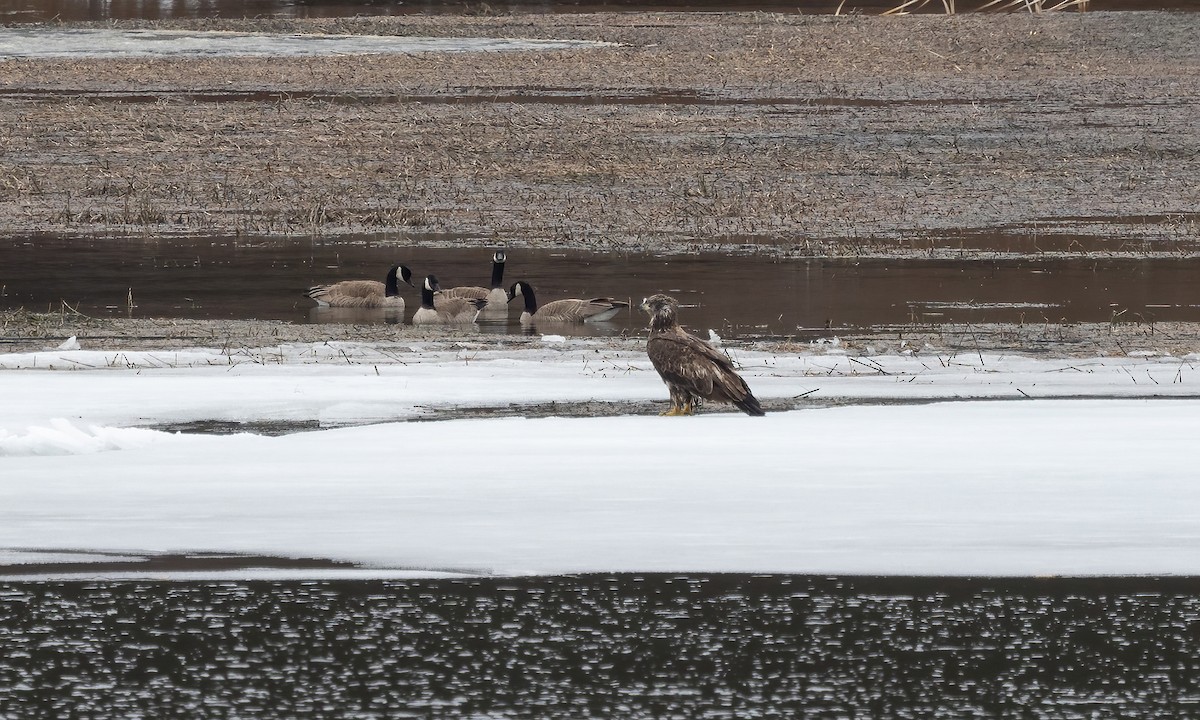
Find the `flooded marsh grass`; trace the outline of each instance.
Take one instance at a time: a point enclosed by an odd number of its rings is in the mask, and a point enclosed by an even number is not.
[[[598,105],[502,103],[499,108],[451,103],[335,104],[322,100],[238,103],[236,120],[224,104],[164,101],[145,105],[77,98],[64,106],[29,104],[23,115],[63,146],[80,149],[57,161],[46,158],[9,173],[8,192],[38,227],[59,227],[73,232],[277,234],[331,234],[340,230],[454,232],[545,246],[597,246],[616,250],[743,242],[808,254],[874,254],[890,250],[864,235],[864,227],[880,238],[954,227],[993,226],[1038,219],[1053,220],[1060,211],[1049,206],[1030,218],[1025,198],[1012,196],[1005,185],[1018,179],[1029,194],[1052,198],[1068,191],[1059,180],[1036,178],[1047,153],[1074,144],[1071,192],[1089,198],[1070,215],[1125,216],[1138,197],[1171,197],[1170,177],[1127,175],[1114,185],[1083,167],[1094,162],[1078,141],[1073,121],[1046,125],[1027,104],[1004,113],[977,111],[976,124],[1011,129],[975,132],[952,107],[743,106],[701,105],[684,114],[655,105]],[[1163,248],[1196,247],[1195,226],[1114,222],[1117,231],[1161,241]],[[864,175],[893,188],[865,203],[856,200]],[[825,131],[828,126],[861,128],[876,137]],[[1036,141],[1009,142],[1037,125]],[[112,111],[118,107],[129,126],[111,124]],[[941,148],[915,147],[916,137]],[[280,138],[281,126],[300,130]]]
[[[1077,233],[1062,217],[1094,217],[1112,235],[1150,244],[1154,251],[1196,250],[1196,224],[1130,218],[1174,218],[1195,212],[1197,86],[1194,15],[1049,13],[1035,19],[1017,15],[892,18],[836,18],[752,13],[612,15],[409,16],[298,21],[280,19],[177,21],[152,26],[175,29],[586,40],[617,44],[596,49],[291,59],[283,64],[260,58],[5,60],[0,131],[8,149],[0,168],[0,221],[14,230],[131,234],[251,234],[335,235],[347,232],[443,232],[539,247],[671,251],[738,245],[773,254],[867,255],[896,252],[896,243],[951,229],[1006,227],[1045,222],[1051,233]]]
[[[468,14],[483,16],[510,13],[544,13],[571,14],[605,12],[710,12],[728,10],[728,3],[720,0],[502,0],[495,2],[465,2],[453,0],[434,0],[392,5],[373,4],[367,0],[356,2],[337,2],[277,0],[183,0],[166,5],[147,2],[127,2],[98,5],[81,0],[3,0],[0,4],[0,15],[11,21],[20,22],[134,19],[153,20],[205,17],[267,17],[298,18],[349,17],[361,15]],[[1057,10],[1197,10],[1196,0],[893,0],[753,0],[737,4],[742,11],[796,14],[866,14],[909,12],[946,13],[987,11],[998,12],[1045,12]]]
[[[988,0],[976,3],[964,2],[959,3],[958,0],[904,0],[882,14],[889,15],[903,15],[921,11],[928,12],[943,12],[947,15],[954,15],[960,10],[967,12],[993,11],[998,12],[1025,11],[1036,14],[1068,10],[1086,11],[1091,4],[1091,0]]]

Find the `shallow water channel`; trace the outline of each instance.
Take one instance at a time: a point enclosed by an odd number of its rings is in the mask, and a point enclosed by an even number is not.
[[[634,304],[654,292],[669,292],[691,307],[682,310],[683,321],[695,331],[713,330],[723,335],[789,335],[810,328],[857,328],[887,324],[1016,322],[1039,323],[1130,321],[1200,321],[1200,301],[1193,290],[1200,259],[1100,259],[1089,257],[935,260],[774,258],[718,254],[660,255],[509,248],[504,281],[526,280],[534,286],[539,304],[567,297],[611,296]],[[319,309],[304,293],[309,286],[347,279],[382,279],[396,262],[410,266],[417,280],[433,272],[444,287],[489,284],[493,247],[481,243],[472,249],[428,247],[410,241],[361,235],[321,240],[276,238],[176,238],[157,240],[39,236],[0,238],[0,308],[45,311],[73,310],[92,316],[221,319],[268,319],[298,322],[404,323],[419,305],[419,290],[403,286],[404,315],[378,310]],[[616,334],[640,332],[645,323],[637,313],[627,312],[596,326],[537,328],[559,334]],[[521,333],[519,301],[514,301],[507,318],[480,324],[481,329],[499,333]]]

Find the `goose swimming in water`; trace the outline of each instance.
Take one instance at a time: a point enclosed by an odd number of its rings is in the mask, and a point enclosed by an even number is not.
[[[435,307],[435,294],[440,288],[436,277],[431,274],[426,277],[421,292],[421,305],[412,318],[412,324],[466,324],[474,322],[487,301],[479,299],[439,297]]]
[[[532,286],[522,280],[512,284],[508,294],[510,300],[520,296],[524,298],[524,309],[520,318],[521,323],[528,324],[544,321],[569,323],[588,322],[602,322],[612,319],[623,309],[629,307],[629,303],[618,301],[608,297],[601,297],[589,299],[568,299],[556,300],[539,307]]]
[[[504,251],[496,251],[493,256],[490,289],[477,286],[461,286],[443,290],[435,299],[435,304],[440,305],[443,298],[465,298],[485,300],[487,304],[482,311],[486,313],[507,312],[509,299],[508,294],[503,285],[503,278],[506,256]]]
[[[389,271],[384,282],[372,280],[348,280],[330,284],[313,286],[307,290],[306,295],[317,302],[319,306],[350,308],[385,308],[403,311],[405,304],[403,298],[399,296],[399,282],[402,281],[411,286],[411,270],[404,265],[395,265]]]

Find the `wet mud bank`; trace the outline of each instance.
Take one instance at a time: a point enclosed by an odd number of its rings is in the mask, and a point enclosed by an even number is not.
[[[0,352],[30,352],[53,349],[71,336],[89,350],[126,350],[206,348],[270,348],[281,344],[341,342],[386,343],[435,343],[448,347],[498,346],[516,349],[546,345],[542,334],[497,336],[472,327],[461,328],[380,324],[295,324],[284,321],[91,318],[68,312],[46,314],[0,310]],[[810,352],[831,341],[851,356],[911,352],[916,348],[932,348],[952,352],[1019,352],[1055,357],[1090,357],[1128,355],[1132,353],[1186,355],[1195,352],[1200,324],[1176,322],[1148,323],[1122,321],[1109,323],[1028,323],[954,324],[917,323],[856,328],[797,330],[786,335],[744,335],[722,341],[725,347],[788,353]],[[597,347],[636,349],[644,347],[644,332],[629,336],[580,338]]]
[[[51,59],[0,61],[0,230],[162,238],[181,235],[325,235],[350,232],[455,234],[466,243],[648,252],[718,250],[789,256],[932,256],[988,252],[953,240],[958,230],[996,230],[1030,238],[1026,246],[1080,252],[1068,238],[1098,236],[1109,254],[1170,256],[1193,255],[1200,246],[1200,119],[1200,15],[1192,13],[1096,13],[904,17],[827,17],[757,13],[651,13],[448,15],[297,20],[123,21],[119,27],[269,32],[554,39],[614,42],[603,48],[526,52],[338,56],[325,58]]]

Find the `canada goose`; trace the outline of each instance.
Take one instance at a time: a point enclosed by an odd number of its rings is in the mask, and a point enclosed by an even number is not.
[[[412,318],[412,324],[464,324],[474,322],[482,307],[486,304],[486,300],[467,298],[439,298],[437,306],[434,305],[434,293],[440,289],[436,277],[431,274],[426,277],[421,293],[421,305]]]
[[[490,289],[477,286],[461,286],[444,290],[435,299],[435,304],[440,305],[442,298],[469,298],[486,300],[487,304],[482,311],[487,313],[496,312],[507,312],[509,297],[503,285],[503,276],[506,257],[504,251],[496,251],[493,256]]]
[[[508,293],[509,300],[521,295],[524,299],[524,309],[520,318],[520,323],[527,324],[541,321],[562,322],[601,322],[611,319],[630,304],[605,297],[586,299],[566,299],[553,301],[540,307],[537,304],[533,289],[529,284],[523,281],[518,281],[512,285]]]
[[[647,355],[669,390],[671,406],[663,415],[692,415],[703,400],[731,403],[749,415],[760,416],[765,414],[759,402],[727,356],[705,341],[685,331],[677,322],[677,301],[669,295],[657,294],[643,300],[639,308],[650,317],[650,333],[647,342]]]
[[[389,270],[385,282],[370,280],[347,280],[331,284],[314,286],[308,289],[306,295],[322,306],[350,308],[386,308],[404,311],[404,299],[398,295],[398,285],[401,280],[411,286],[411,271],[406,265],[395,265]]]

